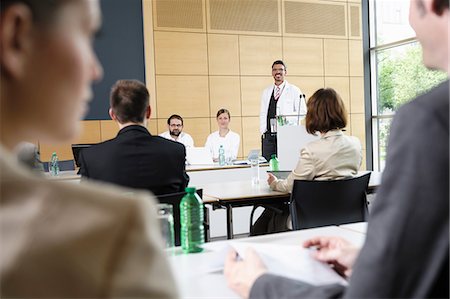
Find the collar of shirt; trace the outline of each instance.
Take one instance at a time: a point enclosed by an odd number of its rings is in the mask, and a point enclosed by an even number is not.
[[[283,90],[285,86],[287,81],[285,80],[284,79],[283,83],[278,86],[279,87],[280,89],[281,92]],[[274,84],[274,90],[277,86],[277,85]]]
[[[320,137],[322,138],[326,138],[334,136],[339,136],[343,135],[343,134],[342,130],[338,129],[336,130],[331,130],[327,132],[322,136]]]

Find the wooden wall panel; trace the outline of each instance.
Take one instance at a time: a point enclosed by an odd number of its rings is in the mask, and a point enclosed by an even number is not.
[[[239,47],[238,36],[234,35],[228,35],[208,34],[208,57],[209,75],[239,75]]]
[[[154,32],[156,74],[183,75],[208,75],[207,58],[207,49],[206,34],[198,33],[163,32],[162,32]]]
[[[148,89],[150,96],[150,104],[153,110],[153,117],[157,117],[156,88],[155,65],[155,49],[153,45],[154,35],[154,30],[145,30],[145,28],[153,28],[153,22],[152,1],[146,0],[142,2],[143,16],[144,32],[144,45],[152,44],[152,47],[145,46],[144,56],[145,58],[145,71],[146,85]]]
[[[273,84],[273,77],[241,77],[241,90],[242,112],[242,116],[258,116],[260,113],[260,104],[262,91],[271,84]]]
[[[351,114],[351,131],[353,136],[357,137],[360,141],[363,149],[365,149],[366,148],[365,143],[365,115],[363,114]]]
[[[348,26],[349,38],[352,39],[361,39],[362,37],[362,30],[361,26],[362,20],[361,5],[349,4],[348,7]]]
[[[194,145],[198,147],[204,147],[206,140],[207,137],[211,132],[212,131],[210,118],[186,118],[188,119],[184,119],[184,131],[185,131],[191,135],[194,140]]]
[[[49,161],[53,152],[57,153],[59,160],[72,160],[73,156],[71,148],[71,144],[84,143],[97,143],[101,141],[100,125],[100,121],[96,120],[91,120],[87,121],[80,121],[80,126],[81,128],[79,136],[73,140],[68,142],[51,144],[39,142],[39,148],[41,156],[41,161]]]
[[[287,35],[319,37],[344,38],[347,38],[347,5],[344,3],[340,3],[328,1],[312,1],[304,0],[300,1],[296,0],[295,1],[283,0],[284,10],[284,34]]]
[[[71,148],[71,143],[51,144],[43,143],[39,143],[39,147],[41,159],[41,161],[45,162],[49,161],[53,152],[56,152],[59,160],[61,161],[66,160],[73,160],[73,156]]]
[[[271,67],[273,62],[283,58],[282,51],[282,42],[281,37],[271,37],[249,36],[239,36],[240,65],[241,75],[271,75]]]
[[[150,119],[147,124],[147,128],[152,135],[156,135],[158,131],[158,129],[157,120],[155,119]]]
[[[158,118],[166,119],[173,114],[180,114],[183,118],[192,117],[208,117],[210,112],[209,105],[209,97],[208,76],[157,76],[156,81],[157,85]]]
[[[349,78],[347,77],[325,77],[325,87],[329,87],[335,89],[336,91],[341,97],[344,103],[346,109],[348,113],[351,113],[350,98],[350,85]]]
[[[97,143],[101,141],[100,125],[100,121],[98,120],[85,120],[87,121],[82,121],[80,122],[81,126],[81,133],[78,138],[74,139],[74,143]]]
[[[113,138],[116,137],[117,134],[119,130],[119,127],[115,121],[111,120],[102,120],[100,121],[101,141],[105,141]]]
[[[349,68],[350,76],[363,76],[363,52],[362,41],[353,40],[349,40]]]
[[[239,1],[207,0],[208,24],[208,32],[217,32],[254,35],[261,34],[271,35],[280,34],[280,28],[281,26],[279,9],[280,10],[279,0],[251,0]]]
[[[348,76],[349,74],[348,40],[326,39],[324,41],[324,54],[325,72],[325,76]]]
[[[324,78],[322,77],[306,77],[288,76],[287,78],[288,82],[289,82],[295,85],[300,88],[301,91],[305,94],[306,98],[306,100],[317,90],[324,87]]]
[[[243,152],[245,158],[251,149],[261,149],[261,136],[259,132],[259,117],[242,117],[242,128],[243,134],[241,138],[243,141]]]
[[[351,109],[351,113],[362,113],[362,115],[365,111],[364,106],[364,82],[363,77],[350,77],[350,87]]]
[[[172,1],[164,0],[153,0],[155,16],[154,14],[154,26],[155,30],[169,30],[192,31],[205,31],[205,16],[204,10],[205,4],[204,0],[170,0]]]
[[[210,117],[216,117],[217,110],[224,108],[229,110],[232,116],[241,116],[241,99],[240,95],[241,91],[240,85],[240,81],[238,76],[233,77],[227,76],[210,76],[209,80],[210,92]]]
[[[323,76],[324,72],[323,49],[323,39],[299,38],[283,38],[283,56],[287,66],[287,72],[289,76],[295,75],[314,76]]]

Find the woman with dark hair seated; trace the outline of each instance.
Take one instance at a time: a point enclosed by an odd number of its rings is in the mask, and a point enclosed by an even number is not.
[[[309,143],[300,151],[300,157],[296,167],[285,180],[279,180],[273,175],[269,173],[267,181],[271,189],[286,192],[291,192],[293,187],[294,180],[327,180],[338,179],[355,176],[361,164],[362,156],[360,141],[355,137],[345,135],[343,131],[347,124],[347,113],[341,98],[333,88],[323,88],[316,91],[309,99],[307,103],[307,113],[305,121],[307,132],[311,134],[320,134],[320,139]],[[251,235],[263,234],[269,232],[278,232],[288,230],[291,226],[288,207],[280,205],[275,207],[280,209],[281,213],[277,213],[271,209],[266,209],[258,220],[254,224],[251,231]]]

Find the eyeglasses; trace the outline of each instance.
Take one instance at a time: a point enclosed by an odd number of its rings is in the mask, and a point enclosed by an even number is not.
[[[184,126],[181,124],[170,124],[170,127],[177,127],[178,128]]]

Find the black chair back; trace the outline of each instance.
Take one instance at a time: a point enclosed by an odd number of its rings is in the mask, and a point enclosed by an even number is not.
[[[295,180],[291,196],[290,209],[292,219],[293,229],[296,230],[331,225],[337,225],[349,223],[365,221],[368,214],[366,192],[370,177],[370,172],[361,176],[347,179],[326,181],[317,181]]]
[[[180,204],[181,200],[186,193],[187,192],[176,192],[178,193],[173,193],[161,195],[156,196],[160,203],[166,203],[172,205],[173,209],[174,227],[174,231],[175,243],[176,247],[181,245],[181,234],[180,211]],[[204,206],[204,224],[205,238],[205,242],[209,241],[209,222],[208,209]],[[198,188],[196,192],[201,199],[203,190]]]

